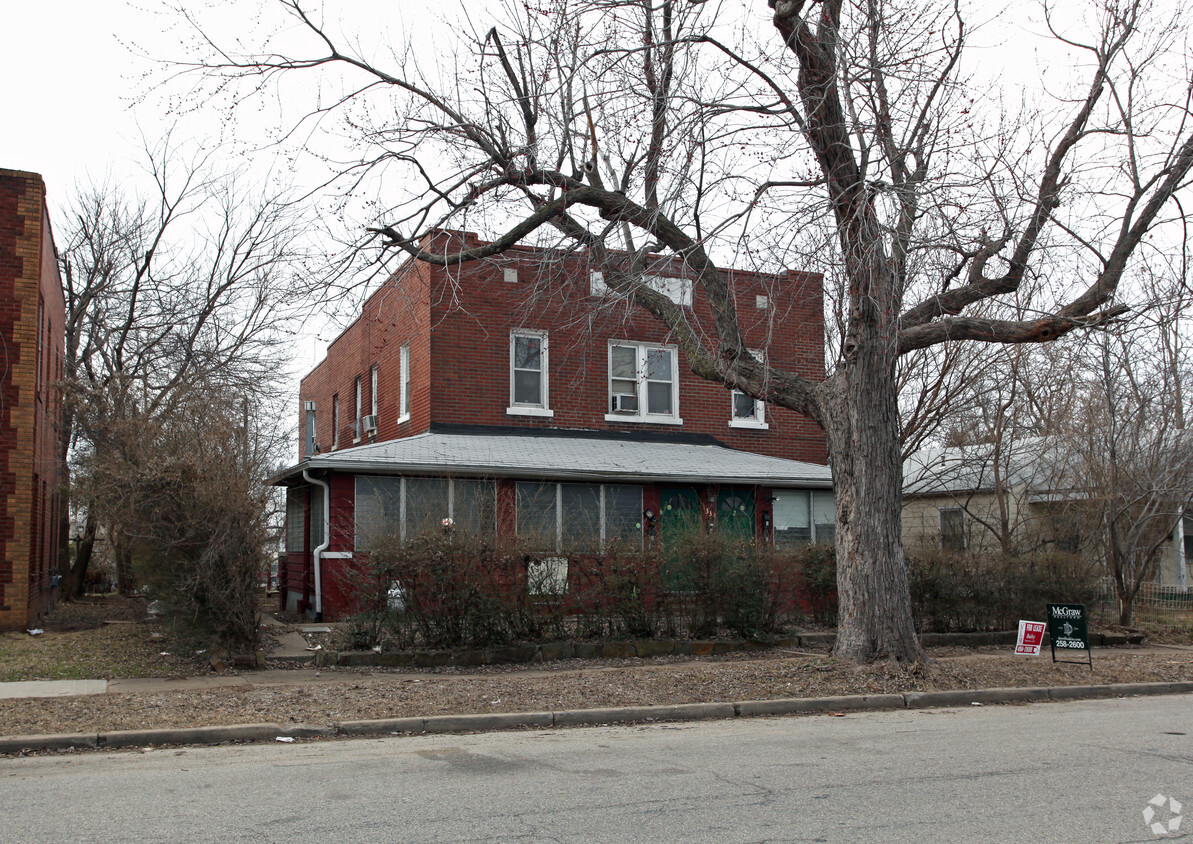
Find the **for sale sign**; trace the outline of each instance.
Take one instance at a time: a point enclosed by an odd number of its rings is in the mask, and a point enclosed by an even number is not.
[[[1055,663],[1057,651],[1068,652],[1075,650],[1085,650],[1092,670],[1092,654],[1089,646],[1088,627],[1085,604],[1047,604],[1048,628],[1053,658]]]
[[[1019,620],[1018,635],[1015,650],[1015,654],[1038,655],[1041,650],[1043,637],[1046,627],[1045,622],[1039,622]]]

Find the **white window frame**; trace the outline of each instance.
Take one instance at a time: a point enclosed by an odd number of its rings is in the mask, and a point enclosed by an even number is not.
[[[400,347],[400,399],[398,424],[410,421],[410,346],[408,342]]]
[[[543,330],[523,329],[515,329],[510,331],[509,354],[509,405],[506,411],[507,415],[518,416],[531,416],[553,418],[554,413],[549,406],[549,345],[548,332]],[[535,338],[540,340],[540,392],[539,401],[535,403],[516,403],[515,398],[515,346],[518,338]]]
[[[361,427],[361,423],[363,407],[363,390],[362,377],[358,375],[354,380],[355,408],[355,420],[353,424],[353,445],[358,444],[361,440],[362,432]]]
[[[371,414],[375,419],[378,415],[378,396],[379,368],[377,364],[373,364],[370,368],[371,394]]]
[[[334,394],[332,398],[332,419],[333,429],[332,450],[336,450],[339,445],[339,425],[340,419],[338,394]]]
[[[945,545],[944,516],[945,512],[955,512],[959,514],[961,522],[961,528],[959,536],[960,540],[960,549],[946,549],[949,550],[958,550],[962,551],[967,550],[968,545],[967,538],[967,529],[965,508],[960,506],[949,506],[945,507],[938,507],[938,525],[940,542],[942,550],[946,550]]]
[[[607,349],[607,388],[605,421],[612,422],[647,423],[679,425],[684,424],[679,412],[679,363],[677,346],[671,345],[624,340],[610,340]],[[612,412],[613,386],[612,360],[614,347],[634,347],[636,351],[636,393],[638,401],[638,413]],[[667,350],[671,356],[671,398],[672,412],[668,414],[652,414],[647,412],[647,392],[644,386],[650,381],[645,377],[647,352],[651,350]]]
[[[728,424],[730,428],[737,428],[757,430],[768,430],[769,426],[765,419],[766,402],[754,398],[754,416],[750,418],[736,417],[736,405],[737,397],[746,395],[738,390],[731,390],[730,403],[730,419]],[[750,349],[748,353],[764,365],[766,360],[764,353],[758,350]]]

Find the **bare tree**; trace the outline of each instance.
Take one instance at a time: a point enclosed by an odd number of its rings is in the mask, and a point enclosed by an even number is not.
[[[500,25],[468,37],[440,80],[405,51],[386,65],[342,43],[301,0],[278,0],[289,21],[308,35],[308,52],[248,51],[205,30],[188,66],[220,90],[271,86],[279,74],[318,71],[341,90],[312,110],[310,121],[342,108],[354,140],[367,149],[343,174],[358,188],[396,167],[410,190],[376,214],[370,230],[388,249],[442,266],[483,259],[528,238],[586,251],[608,285],[651,313],[668,328],[695,373],[812,417],[828,435],[836,493],[840,616],[836,653],[847,658],[917,660],[924,656],[913,629],[899,525],[901,480],[897,367],[901,356],[952,343],[1043,343],[1126,316],[1129,296],[1119,285],[1146,248],[1145,237],[1168,218],[1193,166],[1184,24],[1179,16],[1154,20],[1148,3],[1106,1],[1081,20],[1059,22],[1045,6],[1045,23],[1076,57],[1086,79],[1039,115],[1006,120],[961,72],[970,29],[959,5],[861,0],[770,0],[770,35],[754,43],[716,20],[717,4],[659,0],[550,0],[511,4]],[[822,271],[839,310],[840,356],[824,381],[764,365],[746,350],[729,266],[746,262]],[[707,324],[642,279],[659,255],[678,257],[713,316]],[[496,230],[488,244],[423,251],[419,236],[432,227]],[[1032,278],[1040,281],[1027,319],[1002,307]]]
[[[61,259],[67,303],[64,371],[70,400],[64,403],[62,462],[94,475],[97,466],[144,458],[143,444],[127,437],[129,431],[160,425],[192,398],[197,385],[239,396],[256,409],[271,400],[283,359],[284,326],[298,286],[289,272],[298,254],[293,230],[301,221],[295,207],[280,199],[263,197],[214,172],[210,159],[183,164],[167,144],[147,152],[148,172],[156,193],[138,198],[112,185],[82,190],[68,216]],[[121,591],[133,589],[124,512],[111,506],[119,497],[98,495],[94,482],[72,493],[71,506],[79,522],[74,565],[64,565],[64,595],[79,594],[100,526],[113,546]],[[69,531],[68,514],[59,530]]]
[[[1183,420],[1183,392],[1191,372],[1187,361],[1167,354],[1180,345],[1174,321],[1162,319],[1155,325],[1132,332],[1117,332],[1101,337],[1098,346],[1099,377],[1083,413],[1073,420],[1071,435],[1081,496],[1077,503],[1087,530],[1096,537],[1108,577],[1113,581],[1122,625],[1132,624],[1135,600],[1142,585],[1154,577],[1163,547],[1172,543],[1174,530],[1193,501],[1193,442]],[[1175,554],[1183,554],[1183,547],[1173,547]]]

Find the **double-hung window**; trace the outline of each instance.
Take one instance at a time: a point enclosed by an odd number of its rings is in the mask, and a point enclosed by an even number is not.
[[[514,330],[510,337],[510,403],[506,414],[551,417],[554,413],[549,409],[548,369],[548,341],[546,332],[527,330]]]
[[[740,428],[768,429],[768,425],[765,420],[765,402],[758,400],[738,390],[731,390],[731,418],[729,422],[729,427]],[[765,364],[765,356],[758,350],[749,350],[750,355]]]
[[[338,449],[339,444],[339,427],[340,423],[339,408],[339,401],[338,394],[334,394],[332,400],[332,424],[333,428],[332,441],[332,450]]]
[[[677,351],[675,347],[655,344],[614,341],[609,344],[609,410],[605,417],[607,421],[657,422],[667,424],[683,424],[679,416]]]

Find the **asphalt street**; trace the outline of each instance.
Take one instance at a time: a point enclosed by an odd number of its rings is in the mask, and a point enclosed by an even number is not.
[[[1176,696],[783,718],[613,727],[56,755],[0,760],[0,838],[7,842],[210,841],[320,842],[545,841],[1103,842],[1175,840],[1188,835],[1193,823],[1168,831],[1178,812],[1193,814],[1193,697]],[[1164,824],[1165,835],[1157,836],[1145,821],[1144,811],[1159,794],[1166,800],[1153,806],[1149,822]]]

